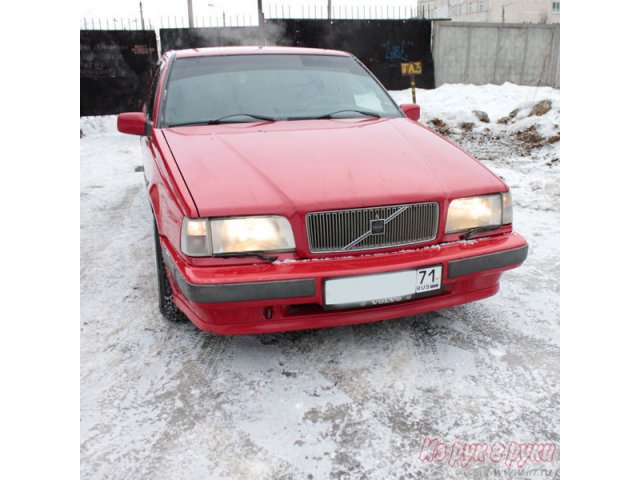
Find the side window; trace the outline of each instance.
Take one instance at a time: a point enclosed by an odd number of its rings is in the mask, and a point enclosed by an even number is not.
[[[161,73],[164,67],[164,62],[161,60],[158,66],[155,71],[151,85],[150,92],[148,100],[145,104],[144,112],[150,120],[154,111],[156,101],[156,97],[157,89]]]

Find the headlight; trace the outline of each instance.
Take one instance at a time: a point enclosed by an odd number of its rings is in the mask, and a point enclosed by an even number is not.
[[[258,251],[256,252],[291,250],[295,249],[295,244],[290,224],[285,218],[274,216],[258,216],[254,217],[244,217],[221,219],[212,219],[211,223],[213,242],[213,254]]]
[[[197,257],[208,256],[212,254],[209,224],[208,219],[191,219],[185,218],[183,221],[181,239],[181,249],[185,255]]]
[[[448,211],[446,227],[446,233],[452,233],[459,232],[473,228],[491,226],[498,226],[511,223],[512,219],[511,197],[509,192],[505,192],[507,193],[455,199],[450,203]]]
[[[286,218],[277,216],[254,216],[250,217],[241,217],[217,219],[185,219],[183,223],[181,249],[188,256],[209,256],[213,255],[246,252],[290,251],[295,249],[295,243],[290,224]]]

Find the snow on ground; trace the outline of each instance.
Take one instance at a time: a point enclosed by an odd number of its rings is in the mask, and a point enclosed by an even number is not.
[[[514,131],[535,125],[546,137],[559,133],[559,116],[560,94],[559,90],[548,87],[519,86],[507,82],[502,85],[470,85],[446,84],[434,90],[417,89],[417,103],[423,107],[421,121],[440,119],[452,126],[459,128],[461,123],[468,122],[475,123],[475,129],[488,128],[495,132]],[[542,100],[550,100],[552,109],[549,113],[541,116],[529,116],[534,106]],[[390,93],[398,103],[411,103],[411,89]],[[488,117],[489,123],[481,122],[473,111],[485,112]],[[497,122],[505,118],[509,118],[509,123],[502,124]]]
[[[220,337],[200,332],[190,324],[168,325],[157,311],[151,216],[142,181],[139,139],[116,133],[115,117],[81,118],[80,164],[81,177],[81,478],[143,479],[366,479],[559,477],[559,453],[551,463],[528,463],[522,468],[476,461],[465,467],[418,459],[425,436],[443,442],[558,443],[559,435],[559,142],[547,140],[559,133],[559,90],[507,85],[497,86],[447,85],[432,91],[418,91],[423,122],[447,135],[512,184],[516,228],[530,241],[530,257],[521,268],[505,273],[500,293],[486,300],[441,311],[366,325],[258,336]],[[528,116],[538,102],[549,99],[552,109],[540,116]],[[410,90],[391,93],[400,104],[410,101]],[[487,112],[490,123],[480,122],[472,110]],[[505,125],[496,122],[517,108],[518,112]],[[542,140],[518,133],[533,127]]]

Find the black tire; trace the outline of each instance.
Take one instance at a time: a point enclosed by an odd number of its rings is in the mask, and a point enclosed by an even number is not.
[[[188,319],[178,308],[174,302],[171,285],[169,281],[165,264],[163,260],[161,246],[155,218],[153,223],[154,231],[155,252],[158,284],[159,308],[160,312],[168,321],[175,322],[183,322]]]

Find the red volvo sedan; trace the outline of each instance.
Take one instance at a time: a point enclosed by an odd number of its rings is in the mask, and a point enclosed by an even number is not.
[[[421,113],[417,105],[396,105],[382,85],[353,55],[339,51],[286,47],[227,47],[166,52],[160,61],[144,111],[118,115],[118,131],[141,136],[144,158],[144,176],[153,212],[160,310],[169,320],[189,319],[202,330],[223,334],[247,334],[316,328],[379,321],[453,306],[489,297],[498,291],[500,274],[523,263],[529,250],[526,241],[512,230],[512,205],[508,186],[479,162],[447,140],[417,122]]]

